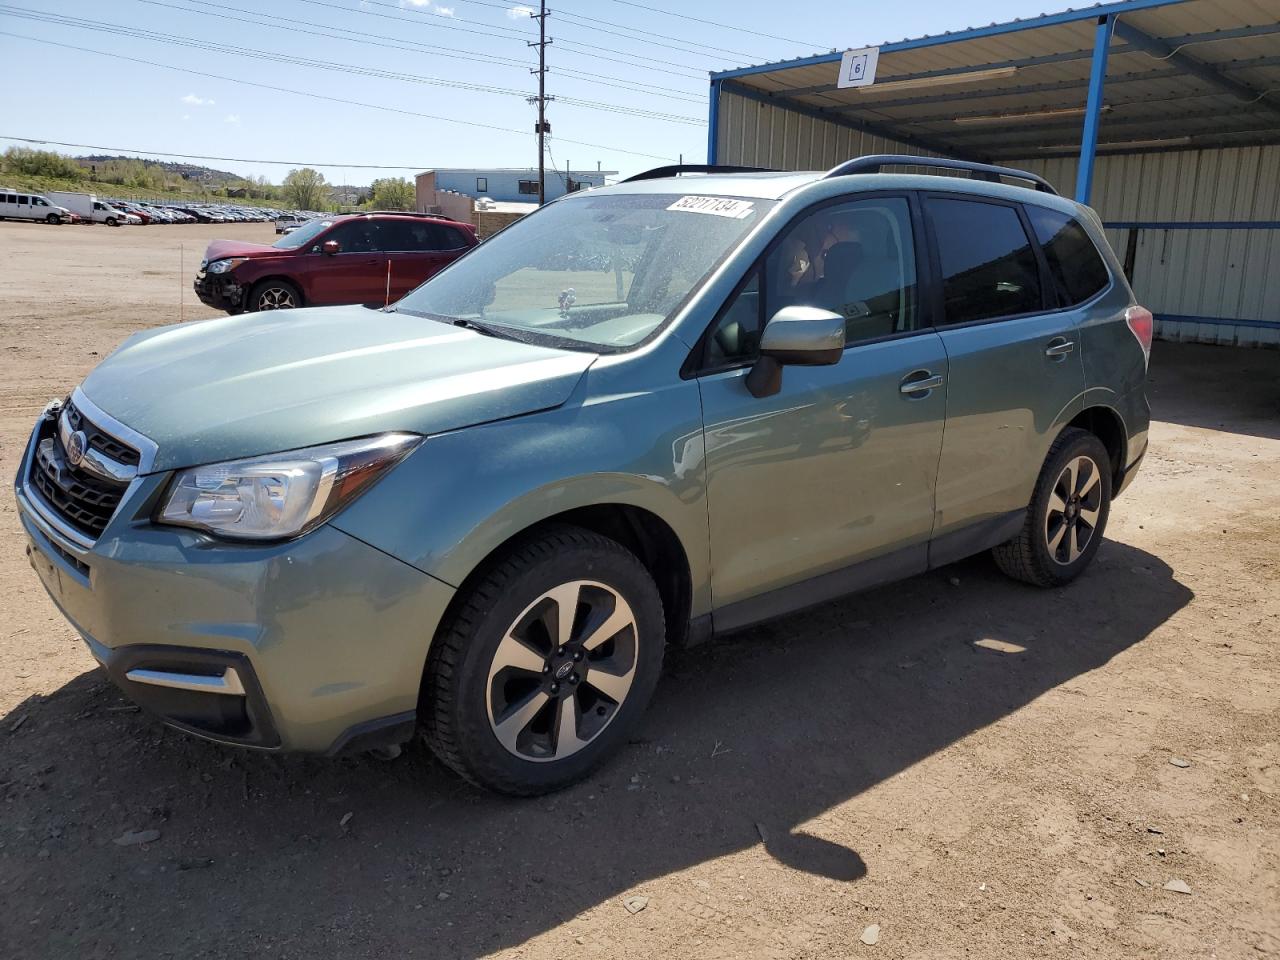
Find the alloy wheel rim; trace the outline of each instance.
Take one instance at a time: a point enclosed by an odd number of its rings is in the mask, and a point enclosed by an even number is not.
[[[573,755],[595,740],[614,719],[633,685],[637,663],[638,631],[634,614],[624,598],[613,588],[596,581],[574,580],[547,590],[524,609],[502,636],[491,661],[484,694],[491,731],[505,750],[520,759],[537,762],[559,761]]]
[[[1044,522],[1045,541],[1050,556],[1057,565],[1065,566],[1075,562],[1088,547],[1094,536],[1101,511],[1102,491],[1099,468],[1093,460],[1086,456],[1079,456],[1070,461],[1063,469],[1051,490]]]
[[[283,309],[295,307],[291,293],[286,289],[279,287],[273,287],[265,289],[259,299],[259,310]]]

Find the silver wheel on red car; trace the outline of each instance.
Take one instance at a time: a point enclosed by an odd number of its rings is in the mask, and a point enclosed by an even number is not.
[[[428,744],[443,762],[475,784],[501,792],[525,796],[558,789],[583,777],[625,743],[638,722],[657,683],[665,650],[666,626],[660,594],[645,564],[616,540],[576,527],[554,526],[516,544],[490,561],[475,582],[464,588],[431,644],[420,709]]]
[[[296,287],[284,281],[265,281],[254,288],[250,298],[249,309],[255,311],[290,309],[301,306],[301,296]]]

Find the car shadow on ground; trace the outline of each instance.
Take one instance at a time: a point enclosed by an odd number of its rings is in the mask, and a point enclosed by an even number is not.
[[[13,955],[276,956],[481,956],[555,928],[587,910],[643,890],[645,882],[760,843],[781,865],[853,885],[877,867],[871,852],[847,848],[807,833],[802,824],[1138,645],[1193,598],[1161,560],[1124,544],[1106,542],[1090,572],[1066,590],[1038,590],[1005,580],[986,556],[793,616],[688,651],[674,651],[639,737],[595,777],[558,795],[520,802],[491,796],[460,783],[416,744],[398,761],[277,757],[219,747],[175,733],[131,709],[96,670],[8,713],[0,727],[0,792],[6,812],[0,886],[40,905],[31,916],[9,915]],[[143,847],[111,842],[127,830],[158,829],[161,838]]]

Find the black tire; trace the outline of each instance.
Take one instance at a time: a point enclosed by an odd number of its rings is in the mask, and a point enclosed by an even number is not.
[[[297,286],[285,280],[269,279],[260,282],[253,287],[243,308],[244,312],[279,309],[291,309],[303,306],[303,298]]]
[[[474,785],[509,795],[530,796],[558,790],[586,776],[625,742],[642,715],[660,676],[666,640],[662,600],[648,571],[633,554],[611,539],[573,526],[556,526],[516,545],[489,567],[456,603],[432,644],[424,680],[421,712],[427,744],[442,762]],[[490,720],[504,673],[491,674],[500,647],[521,624],[546,624],[534,613],[551,591],[580,580],[603,584],[625,603],[633,623],[586,655],[580,685],[576,671],[571,677],[575,686],[558,699],[547,694],[563,670],[515,671],[520,683],[529,684],[526,704],[535,696],[549,697],[521,730],[521,737],[542,723],[553,750],[559,750],[560,711],[570,699],[569,716],[578,715],[571,736],[581,747],[561,758],[526,759],[499,741],[498,719]],[[632,667],[630,685],[618,701],[599,699],[591,683],[593,656],[626,648]],[[613,614],[598,612],[586,599],[590,585],[575,593],[574,641],[580,642]],[[558,653],[548,629],[549,665]],[[590,724],[603,725],[591,733]]]
[[[52,225],[59,225],[62,223],[61,216],[55,213],[50,213],[45,218],[46,222]]]
[[[119,226],[119,222],[117,218],[113,217],[108,217],[105,221],[106,225],[111,227],[115,227]]]
[[[1054,441],[1039,476],[1023,527],[1018,536],[994,548],[992,552],[999,569],[1012,578],[1043,587],[1063,586],[1078,577],[1091,562],[1099,547],[1109,514],[1112,488],[1112,465],[1106,448],[1095,434],[1069,427]],[[1090,474],[1081,462],[1081,457],[1089,462],[1097,477],[1084,497],[1078,497],[1078,490],[1090,483]],[[1072,464],[1077,464],[1075,492],[1065,496],[1070,483],[1066,472]]]

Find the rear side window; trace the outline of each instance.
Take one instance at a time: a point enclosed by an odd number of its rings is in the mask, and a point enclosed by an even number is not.
[[[938,247],[944,302],[944,323],[955,324],[1012,316],[1041,310],[1043,306],[1037,258],[1015,207],[978,201],[935,197],[927,199],[926,206]]]
[[[1044,251],[1051,275],[1058,289],[1063,306],[1071,306],[1087,301],[1110,283],[1110,275],[1101,256],[1089,235],[1075,219],[1055,211],[1028,204],[1026,210],[1037,238]]]

